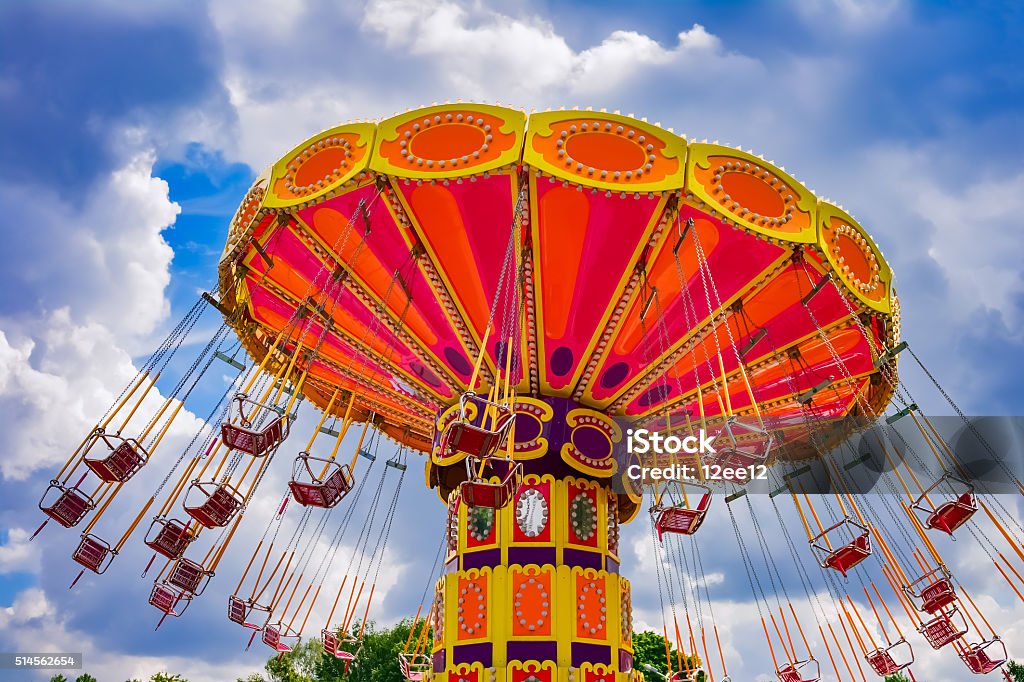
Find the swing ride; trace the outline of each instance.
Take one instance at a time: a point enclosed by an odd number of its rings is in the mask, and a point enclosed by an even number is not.
[[[495,105],[438,105],[323,131],[290,151],[257,178],[231,223],[219,271],[219,294],[197,301],[55,476],[39,505],[49,521],[73,529],[89,518],[73,556],[84,572],[105,573],[142,521],[152,518],[143,541],[159,567],[149,601],[163,619],[178,616],[207,589],[275,459],[293,457],[289,483],[227,602],[227,618],[278,654],[319,630],[324,653],[356,666],[409,460],[423,453],[426,483],[447,507],[446,529],[398,666],[407,681],[621,682],[642,677],[633,666],[632,587],[620,571],[619,529],[648,505],[670,680],[729,679],[726,654],[703,568],[700,531],[715,517],[731,524],[761,622],[773,672],[781,682],[816,682],[827,662],[837,680],[912,671],[917,635],[934,650],[950,648],[972,674],[998,670],[1007,659],[1005,644],[944,560],[937,542],[974,540],[1023,601],[1021,524],[998,497],[976,482],[896,373],[897,358],[909,355],[962,418],[962,413],[901,337],[892,273],[878,247],[850,215],[759,156],[715,143],[689,141],[655,124],[614,113],[574,110],[527,114]],[[671,456],[671,463],[732,470],[763,466],[773,491],[755,507],[742,480],[690,480],[635,486],[622,479],[625,424],[680,434],[713,433],[713,452]],[[189,395],[216,359],[238,371],[190,444],[167,463],[160,445]],[[146,467],[170,468],[145,504],[113,542],[100,528],[122,487]],[[171,390],[154,388],[209,308],[224,321]],[[849,473],[864,462],[850,442],[864,439],[889,465],[879,476],[882,494],[863,495]],[[293,443],[303,403],[320,413],[305,442]],[[807,607],[798,615],[780,565],[800,581]],[[825,493],[810,480],[811,461],[831,480]],[[903,434],[910,421],[935,464]],[[383,442],[397,443],[397,455],[383,459]],[[883,418],[890,430],[865,429]]]

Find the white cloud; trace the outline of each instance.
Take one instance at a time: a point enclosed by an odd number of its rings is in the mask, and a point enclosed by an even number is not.
[[[904,0],[792,0],[791,4],[798,15],[813,28],[826,29],[836,32],[853,34],[869,31],[875,31],[890,24],[906,7]]]

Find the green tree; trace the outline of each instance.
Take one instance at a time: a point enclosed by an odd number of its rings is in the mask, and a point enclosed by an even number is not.
[[[150,677],[150,682],[189,682],[185,678],[178,674],[172,674],[165,672],[157,672]]]
[[[83,673],[76,678],[75,682],[98,682],[95,677],[87,673]]]
[[[50,679],[50,682],[68,682],[67,678],[61,674],[57,674]]]
[[[1014,682],[1024,682],[1024,664],[1021,664],[1015,661],[1010,661],[1007,665],[1007,671]]]
[[[657,675],[652,676],[647,666],[653,667],[661,677],[668,676],[669,668],[666,658],[666,642],[663,636],[653,631],[644,631],[632,634],[632,642],[634,651],[633,660],[633,667],[655,682],[658,682]],[[700,661],[698,657],[684,655],[680,657],[679,652],[673,647],[670,652],[672,670],[677,671],[681,659],[684,668],[692,670],[700,666]],[[699,672],[697,676],[697,682],[703,682],[705,673]]]
[[[886,676],[884,679],[884,682],[910,682],[909,678],[900,673],[895,674]]]
[[[253,673],[245,678],[238,678],[236,682],[266,682],[265,678],[261,674],[257,673]]]

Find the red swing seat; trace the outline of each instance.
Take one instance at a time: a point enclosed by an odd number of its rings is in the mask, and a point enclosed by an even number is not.
[[[186,499],[183,505],[186,512],[202,525],[208,528],[222,527],[228,524],[243,504],[243,499],[241,493],[231,485],[226,483],[204,482],[194,481],[186,495]],[[188,502],[190,498],[194,499],[192,503]]]
[[[421,682],[426,674],[432,669],[432,664],[429,657],[425,654],[421,654],[399,653],[399,664],[403,677],[409,682]]]
[[[95,502],[91,497],[76,486],[66,487],[58,481],[52,480],[39,503],[40,510],[64,527],[69,528],[79,524],[88,512],[95,508]],[[51,491],[56,491],[56,496],[51,495]]]
[[[137,473],[148,460],[148,454],[139,442],[131,438],[123,438],[117,435],[105,433],[98,429],[94,434],[94,439],[87,452],[91,452],[91,448],[102,441],[105,450],[102,456],[90,457],[86,455],[82,461],[104,482],[125,482]]]
[[[192,594],[163,581],[155,584],[149,598],[148,603],[155,607],[167,616],[177,617],[183,613],[191,602]]]
[[[264,626],[262,633],[262,641],[270,648],[279,653],[284,653],[291,652],[301,639],[299,634],[282,622]]]
[[[838,571],[845,577],[849,570],[858,565],[872,554],[869,529],[855,521],[851,517],[847,517],[825,530],[809,542],[819,558],[819,565],[823,568],[830,568]],[[845,531],[853,538],[848,542],[833,549],[827,541],[829,534],[841,529]]]
[[[986,674],[997,669],[1007,662],[1008,658],[1005,646],[999,637],[976,644],[971,644],[958,654],[973,674]],[[995,647],[990,652],[990,647]]]
[[[265,607],[257,604],[249,599],[244,599],[236,595],[231,595],[228,600],[228,619],[248,629],[258,631],[263,629],[270,617],[270,611],[269,607]],[[251,617],[256,613],[261,613],[266,615],[262,623],[255,622]]]
[[[287,415],[280,412],[277,408],[251,400],[246,394],[240,393],[235,396],[233,413],[221,426],[222,441],[230,448],[258,457],[266,455],[286,439],[289,433],[289,420]],[[247,406],[251,406],[252,416],[246,416]],[[267,418],[266,423],[261,426],[254,425]]]
[[[691,535],[697,531],[704,521],[711,503],[711,490],[707,486],[699,485],[703,492],[696,506],[692,508],[680,505],[664,507],[660,505],[653,506],[651,510],[659,541],[661,541],[664,533],[673,533],[685,535]]]
[[[73,560],[93,572],[99,574],[104,573],[109,566],[117,552],[105,541],[92,534],[83,534],[80,542],[72,554]]]
[[[907,668],[914,663],[914,656],[912,647],[904,637],[896,642],[885,647],[881,647],[866,654],[865,659],[874,671],[881,676],[888,676]]]
[[[957,597],[952,581],[952,576],[943,565],[925,574],[905,587],[905,591],[914,603],[918,610],[931,614],[935,614],[956,601]]]
[[[174,560],[180,558],[188,546],[196,537],[185,523],[165,516],[155,518],[145,536],[144,543],[153,550],[166,558]]]
[[[167,578],[167,582],[195,596],[201,595],[213,573],[190,559],[181,557],[173,564]]]
[[[955,606],[950,610],[941,612],[932,619],[922,624],[918,629],[932,648],[937,650],[963,637],[968,631],[966,621]],[[959,616],[959,624],[953,617]]]
[[[492,457],[504,444],[515,418],[513,411],[506,405],[487,400],[469,390],[460,397],[460,415],[444,429],[440,438],[439,451],[442,458],[449,457],[459,452],[478,458]],[[493,412],[490,428],[484,427],[483,422]],[[480,423],[474,423],[474,415],[469,414],[470,405],[476,409],[475,421]]]
[[[922,494],[911,507],[921,519],[925,527],[943,532],[951,536],[978,511],[978,507],[973,485],[957,477],[947,473],[942,476],[926,490]],[[953,493],[936,506],[930,501],[930,497],[942,493],[938,489],[944,482]]]
[[[349,466],[345,464],[338,464],[328,459],[313,457],[307,452],[303,452],[297,457],[293,466],[292,477],[288,484],[295,501],[302,505],[323,508],[332,508],[353,489],[355,482]],[[314,472],[310,462],[321,462],[325,465],[319,468],[320,472]]]
[[[340,648],[341,644],[352,641],[351,638],[339,638],[338,633],[332,630],[325,628],[322,632],[322,645],[325,652],[344,662],[344,668],[343,672],[347,674],[350,664],[356,657],[355,653],[344,650]]]
[[[817,661],[813,657],[805,660],[786,664],[776,670],[776,674],[781,682],[818,682],[820,679],[820,669]]]
[[[471,456],[466,459],[469,479],[460,484],[459,493],[462,500],[471,507],[485,507],[495,509],[501,509],[508,505],[518,492],[522,482],[522,464],[509,460],[504,460],[508,466],[508,470],[501,482],[495,483],[479,479],[476,471],[480,460]],[[486,464],[493,466],[493,458]]]

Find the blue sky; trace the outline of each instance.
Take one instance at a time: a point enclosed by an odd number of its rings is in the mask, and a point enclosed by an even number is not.
[[[587,105],[635,113],[693,138],[717,139],[773,158],[820,194],[844,204],[876,238],[896,272],[905,335],[972,414],[1024,414],[1024,277],[1020,265],[1024,249],[1024,67],[1017,42],[1024,31],[1024,10],[1019,3],[908,3],[895,0],[792,0],[788,2],[459,2],[455,0],[373,0],[367,3],[257,2],[7,2],[0,4],[0,226],[5,245],[0,314],[0,640],[0,649],[23,648],[40,639],[87,652],[88,667],[103,680],[145,675],[163,667],[184,672],[195,682],[225,679],[260,667],[264,651],[242,652],[244,638],[222,618],[222,593],[236,577],[238,557],[188,618],[153,633],[145,581],[134,579],[146,555],[130,550],[103,579],[86,579],[70,594],[72,533],[49,529],[30,546],[25,539],[38,523],[35,501],[50,475],[141,359],[202,289],[211,287],[230,216],[256,173],[302,139],[343,120],[382,117],[418,105],[458,98],[533,108]],[[416,479],[405,489],[386,570],[391,586],[379,603],[378,618],[387,622],[413,612],[423,586],[416,568],[432,559],[444,511]],[[730,624],[726,647],[747,679],[767,670],[749,618],[752,598],[734,551],[704,557],[717,616]],[[659,625],[643,520],[628,529],[638,614],[648,625]],[[992,619],[1023,636],[1024,612],[994,591]],[[965,548],[956,560],[978,588],[997,587]],[[272,504],[254,510],[237,547],[250,546]],[[906,378],[933,411],[944,412],[942,400],[911,371]],[[929,656],[920,669],[934,682],[963,679]],[[198,422],[186,419],[174,441],[183,444]],[[153,481],[141,478],[133,500],[144,500]],[[721,516],[707,532],[732,532]]]

